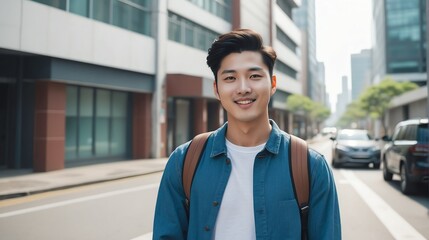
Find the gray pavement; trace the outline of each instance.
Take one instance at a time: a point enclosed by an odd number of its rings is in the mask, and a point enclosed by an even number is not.
[[[27,172],[14,176],[0,175],[0,200],[29,195],[49,191],[84,185],[136,176],[163,171],[168,158],[154,159],[131,160],[105,163],[69,168],[55,171],[39,173]]]

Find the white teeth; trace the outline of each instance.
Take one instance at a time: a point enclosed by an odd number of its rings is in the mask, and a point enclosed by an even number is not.
[[[249,104],[254,101],[250,100],[244,100],[242,101],[237,101],[238,104]]]

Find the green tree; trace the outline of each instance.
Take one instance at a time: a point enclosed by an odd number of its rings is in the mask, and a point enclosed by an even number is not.
[[[301,112],[307,115],[309,114],[312,108],[313,101],[309,98],[305,96],[296,94],[291,94],[287,99],[286,105],[291,112],[295,114]]]
[[[409,82],[397,82],[389,78],[384,80],[380,83],[376,85],[370,87],[360,96],[359,101],[359,107],[364,111],[370,116],[375,119],[380,119],[382,123],[385,132],[387,132],[387,127],[385,121],[385,116],[390,102],[392,98],[399,95],[403,93],[417,88],[418,86],[416,84]]]
[[[306,122],[306,126],[308,120],[311,122],[315,122],[317,125],[318,131],[320,123],[327,119],[330,115],[330,110],[326,107],[319,103],[313,101],[306,96],[294,94],[287,98],[286,104],[288,108],[293,114],[297,114],[301,113],[305,116]],[[307,129],[306,131],[306,137],[307,135]]]
[[[350,127],[353,122],[365,120],[367,116],[367,112],[363,110],[362,105],[360,101],[356,100],[351,103],[347,106],[346,110],[341,117],[337,123],[338,126],[343,128]]]
[[[317,126],[317,131],[320,132],[320,124],[326,120],[330,115],[331,114],[330,109],[318,102],[313,102],[312,107],[312,108],[310,111],[310,115],[311,117],[315,122]]]

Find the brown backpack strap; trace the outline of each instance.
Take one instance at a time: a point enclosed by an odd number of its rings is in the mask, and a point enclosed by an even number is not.
[[[308,239],[308,230],[307,232],[308,225],[309,197],[310,186],[309,188],[308,158],[308,147],[306,141],[292,135],[291,134],[290,149],[290,161],[292,177],[296,199],[298,203],[300,209],[301,221],[301,233],[302,239]]]
[[[189,207],[190,193],[191,187],[194,174],[204,148],[208,138],[212,132],[205,132],[207,133],[202,133],[194,137],[189,146],[186,154],[183,167],[182,178],[184,190],[186,198],[187,204]]]
[[[303,140],[295,136],[291,135],[291,149],[292,173],[296,191],[297,199],[300,205],[303,204],[308,204],[309,194],[309,186],[308,171],[307,154],[308,150],[307,147],[307,143]]]

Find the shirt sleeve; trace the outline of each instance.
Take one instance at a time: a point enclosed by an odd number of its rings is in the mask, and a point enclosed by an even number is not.
[[[341,225],[339,207],[338,198],[335,184],[333,174],[324,157],[318,153],[311,151],[310,154],[311,158],[310,165],[310,173],[311,179],[309,212],[308,225],[308,229],[309,239],[319,239],[334,240],[341,239]]]
[[[187,237],[188,222],[187,213],[185,202],[185,197],[182,184],[182,168],[184,155],[182,151],[176,149],[171,155],[166,166],[160,183],[155,210],[153,233],[153,240],[165,240],[170,239],[179,240],[186,239]]]

